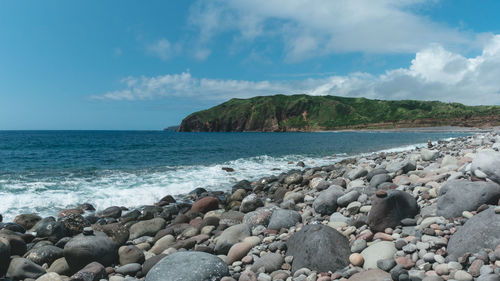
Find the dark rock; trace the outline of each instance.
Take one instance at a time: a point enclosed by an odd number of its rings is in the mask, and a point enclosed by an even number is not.
[[[26,229],[22,226],[16,223],[0,223],[0,229],[4,229],[9,230],[15,232],[21,233],[25,233]]]
[[[92,262],[87,265],[72,276],[71,277],[71,281],[98,281],[102,279],[105,279],[107,275],[105,269],[103,265],[97,262]]]
[[[387,174],[376,174],[378,175],[374,175],[370,181],[370,186],[373,188],[378,188],[376,187],[382,183],[387,182],[388,182],[392,180],[391,176],[390,176]]]
[[[95,209],[93,205],[89,203],[84,203],[82,204],[77,206],[77,208],[85,211],[95,211]]]
[[[0,276],[4,276],[7,270],[11,253],[10,245],[8,240],[4,238],[0,238]]]
[[[260,207],[264,206],[264,204],[260,198],[259,199],[255,193],[252,193],[244,198],[241,203],[240,208],[240,212],[247,213],[255,210]]]
[[[73,272],[78,270],[90,263],[95,261],[100,263],[105,266],[113,264],[117,259],[117,246],[104,232],[95,231],[93,235],[86,235],[80,234],[74,237],[65,245],[63,253],[66,260],[69,266]]]
[[[50,272],[55,272],[61,275],[70,275],[71,273],[71,271],[64,257],[56,260],[52,263],[47,271]]]
[[[122,213],[122,208],[121,208],[117,206],[113,206],[107,208],[102,211],[97,213],[97,216],[101,218],[106,218],[108,217],[117,219],[120,218],[120,217]]]
[[[176,203],[176,201],[173,196],[169,195],[168,195],[164,196],[164,197],[160,199],[160,202],[166,203],[165,205],[169,204]]]
[[[41,217],[36,214],[22,214],[15,217],[13,222],[18,224],[22,226],[26,229],[31,229],[37,222],[41,220]]]
[[[368,222],[371,229],[376,232],[383,232],[385,228],[393,228],[399,225],[402,219],[411,218],[418,214],[419,208],[416,199],[406,192],[398,190],[388,190],[385,197],[372,196],[372,207],[369,215]]]
[[[0,238],[3,238],[7,240],[9,245],[10,245],[10,251],[11,255],[23,256],[26,252],[27,251],[27,247],[26,243],[20,236],[13,234],[2,234],[4,233],[0,234]]]
[[[119,223],[111,223],[113,224],[101,225],[93,225],[92,227],[95,231],[99,231],[104,233],[110,237],[118,246],[122,245],[126,243],[129,237],[129,231],[126,227]]]
[[[302,221],[302,218],[300,214],[296,211],[290,210],[278,209],[273,212],[273,213],[270,219],[270,222],[268,226],[269,229],[278,230],[282,228],[289,228],[296,225],[298,223]]]
[[[72,236],[74,236],[82,232],[84,227],[86,227],[90,226],[90,224],[84,217],[79,214],[68,214],[60,219],[60,221],[64,226],[67,232],[67,235]]]
[[[66,236],[66,230],[64,226],[61,222],[57,222],[54,217],[48,217],[41,220],[35,224],[31,230],[36,233],[36,236],[42,238],[46,238],[54,243],[60,239]]]
[[[25,258],[39,265],[43,265],[45,263],[50,264],[57,259],[62,257],[63,255],[63,251],[61,248],[54,246],[50,245],[46,245],[41,247],[35,248],[28,252]]]
[[[132,263],[138,263],[142,264],[145,260],[145,256],[142,250],[137,247],[134,245],[127,245],[129,246],[124,246],[120,247],[118,252],[120,265],[124,265]]]
[[[305,267],[320,272],[337,271],[349,265],[350,248],[348,239],[340,233],[328,226],[317,224],[315,225],[306,225],[298,232],[292,235],[287,242],[287,255],[294,257],[292,265],[292,272]]]
[[[318,213],[322,215],[329,215],[336,211],[337,207],[337,202],[338,198],[344,195],[344,192],[342,188],[338,186],[332,186],[325,190],[319,193],[318,197],[314,200],[313,205],[314,210]]]
[[[194,199],[195,200],[202,198],[204,194],[205,195],[209,193],[208,192],[206,189],[202,188],[198,187],[200,188],[196,188],[188,193],[188,196]]]
[[[388,171],[382,168],[376,168],[369,172],[368,173],[366,176],[366,180],[370,182],[373,177],[374,176],[380,174],[388,174]]]
[[[16,280],[22,280],[27,278],[36,279],[46,273],[45,269],[27,259],[23,258],[13,258],[10,263],[7,272],[6,276],[12,278]]]
[[[165,257],[160,261],[150,270],[146,276],[145,281],[163,281],[167,280],[172,281],[185,281],[218,280],[225,276],[229,276],[229,270],[225,262],[216,256],[202,252],[178,252]]]
[[[437,215],[446,217],[447,218],[451,218],[461,216],[463,211],[473,211],[483,204],[496,204],[500,198],[500,185],[492,182],[471,182],[464,180],[452,180],[443,185],[439,191],[439,194],[437,208]]]
[[[239,189],[243,189],[247,191],[252,191],[251,183],[247,180],[243,180],[239,182],[232,187],[232,193]]]
[[[493,207],[492,207],[470,218],[463,226],[458,229],[456,233],[452,235],[448,243],[447,249],[448,253],[448,258],[455,261],[466,253],[476,253],[484,248],[493,249],[500,243],[500,236],[497,234],[500,233],[500,214],[496,214]]]
[[[148,273],[154,265],[155,265],[161,260],[168,255],[164,254],[160,254],[155,256],[154,256],[146,260],[145,261],[142,266],[142,275],[147,275]]]

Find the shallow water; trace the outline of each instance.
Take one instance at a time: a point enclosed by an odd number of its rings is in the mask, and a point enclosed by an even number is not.
[[[197,187],[223,191],[241,179],[255,179],[263,176],[280,173],[297,167],[289,162],[305,161],[306,166],[328,165],[346,156],[390,149],[402,150],[425,144],[429,138],[433,141],[467,135],[466,133],[421,132],[333,132],[311,133],[181,133],[157,131],[0,131],[0,212],[7,222],[17,214],[36,212],[43,216],[56,215],[59,209],[71,207],[84,202],[93,203],[98,210],[115,204],[130,207],[153,203],[167,194],[175,195],[184,194]],[[232,167],[236,172],[230,173],[223,171],[221,167]]]

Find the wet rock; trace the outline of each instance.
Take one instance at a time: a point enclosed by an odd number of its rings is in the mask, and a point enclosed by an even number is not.
[[[50,264],[57,259],[61,258],[63,255],[63,250],[60,248],[55,246],[49,245],[45,245],[47,246],[43,246],[36,248],[35,248],[28,252],[26,258],[31,261],[39,265],[43,265],[45,263]]]
[[[273,213],[270,219],[270,222],[268,226],[269,229],[278,230],[282,228],[289,228],[296,225],[298,223],[302,221],[302,218],[300,214],[296,211],[290,210],[278,209],[273,212]]]
[[[16,280],[22,280],[27,278],[36,279],[46,273],[45,269],[27,259],[23,258],[13,258],[10,263],[7,272],[6,276],[12,278]]]
[[[219,200],[214,197],[208,196],[200,199],[195,202],[191,208],[192,211],[196,211],[201,213],[205,213],[209,211],[218,209],[219,207]]]
[[[84,217],[79,214],[69,214],[67,215],[62,217],[60,220],[67,232],[67,235],[72,236],[74,236],[82,232],[84,228],[90,226],[90,224]]]
[[[272,214],[277,208],[278,207],[263,207],[251,212],[250,212],[244,215],[243,219],[243,223],[246,224],[251,227],[254,227],[258,225],[262,225],[266,227],[267,227],[270,221]]]
[[[56,260],[51,264],[47,271],[50,272],[54,272],[59,274],[60,275],[68,275],[72,272],[71,271],[64,257]]]
[[[97,216],[101,218],[106,218],[108,217],[117,219],[120,218],[120,217],[122,213],[122,208],[121,208],[117,206],[113,206],[107,208],[102,211],[97,213]]]
[[[447,218],[460,217],[463,211],[473,211],[483,204],[496,204],[500,198],[500,185],[490,182],[472,182],[464,180],[452,180],[443,185],[440,189],[437,207],[437,215],[446,217]]]
[[[229,276],[229,270],[225,262],[216,256],[201,252],[178,252],[165,257],[160,261],[150,270],[146,276],[145,281],[162,281],[166,280],[173,281],[189,281],[212,280],[219,280],[225,276]]]
[[[39,221],[35,224],[31,230],[36,233],[36,236],[42,238],[46,238],[54,243],[60,239],[66,236],[66,231],[63,224],[61,222],[57,222],[54,217],[48,217]]]
[[[69,266],[73,272],[78,270],[90,263],[95,261],[103,265],[108,266],[114,263],[117,259],[117,246],[104,232],[94,231],[94,235],[86,235],[80,234],[74,237],[65,245],[63,253],[66,260]]]
[[[344,192],[342,188],[338,186],[331,186],[326,190],[322,191],[314,201],[313,203],[313,207],[316,212],[323,215],[329,215],[336,211],[337,207],[337,202],[338,198],[344,195]]]
[[[372,207],[369,214],[368,222],[371,229],[376,232],[382,232],[387,228],[393,228],[399,225],[402,219],[411,218],[418,214],[419,208],[416,199],[406,192],[398,190],[390,190],[388,191],[383,191],[385,196],[378,195],[372,197]]]
[[[243,239],[251,235],[251,231],[248,225],[244,224],[235,225],[230,227],[223,231],[223,233],[217,238],[217,242],[215,248],[215,252],[219,254],[227,254],[231,247],[235,244],[239,242],[243,241]]]
[[[102,225],[96,224],[91,226],[94,230],[102,232],[109,236],[118,246],[125,244],[129,238],[129,231],[127,227],[120,223],[112,223],[110,224]]]
[[[306,225],[298,232],[292,235],[287,242],[287,255],[294,257],[292,265],[292,272],[304,267],[321,272],[335,271],[343,268],[349,264],[350,249],[347,238],[335,230],[325,225],[317,224],[315,225]]]
[[[8,240],[4,238],[0,238],[0,276],[4,276],[8,267],[9,262],[10,258],[11,252],[10,244]]]
[[[71,280],[74,281],[98,281],[107,277],[106,272],[104,266],[97,262],[92,262],[87,265],[72,276],[71,275]]]
[[[165,227],[166,221],[162,218],[156,218],[152,219],[143,221],[140,221],[132,225],[129,230],[130,234],[130,235],[129,239],[133,240],[142,236],[155,236],[156,233]]]
[[[127,245],[129,246],[124,246],[120,247],[118,252],[120,265],[124,265],[132,263],[138,263],[142,264],[145,260],[145,256],[142,250],[137,247],[138,246],[132,245]]]
[[[13,222],[18,224],[22,226],[26,229],[31,229],[37,222],[41,220],[41,217],[36,214],[22,214],[15,217]]]
[[[254,193],[251,194],[245,197],[241,203],[240,208],[240,212],[246,213],[251,212],[255,210],[260,207],[264,206],[264,204],[260,198]]]

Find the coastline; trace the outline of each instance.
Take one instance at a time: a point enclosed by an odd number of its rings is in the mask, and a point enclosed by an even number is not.
[[[418,147],[408,150],[369,153],[348,157],[330,165],[317,167],[297,167],[280,175],[267,177],[251,182],[244,180],[239,182],[228,191],[209,191],[199,187],[180,199],[167,195],[154,205],[133,209],[115,206],[96,212],[92,206],[83,202],[74,208],[60,211],[58,218],[42,218],[34,214],[20,214],[11,222],[1,224],[0,237],[4,237],[14,248],[10,249],[9,273],[16,272],[16,256],[26,256],[21,260],[32,265],[30,276],[39,276],[55,273],[59,277],[92,274],[88,264],[99,268],[100,279],[122,280],[126,277],[149,281],[156,280],[153,272],[161,272],[162,276],[182,276],[187,281],[194,268],[218,268],[217,275],[224,280],[256,280],[251,276],[266,278],[273,276],[282,276],[279,280],[302,276],[313,276],[317,280],[352,280],[347,278],[374,274],[373,265],[380,270],[377,274],[399,277],[410,273],[421,277],[434,275],[452,278],[457,274],[470,274],[473,260],[462,259],[462,268],[445,271],[436,270],[439,265],[451,266],[466,252],[478,253],[474,243],[459,245],[453,242],[453,237],[461,233],[460,226],[495,207],[482,206],[493,201],[465,193],[467,204],[455,204],[443,207],[438,198],[449,195],[441,193],[452,181],[459,180],[455,185],[473,186],[479,193],[485,183],[500,192],[500,186],[493,181],[496,174],[474,167],[474,161],[486,161],[480,157],[492,157],[498,154],[500,136],[493,131],[437,142],[432,149]],[[317,229],[300,243],[296,242],[311,226]],[[175,266],[188,254],[191,262],[183,267]],[[330,249],[319,245],[332,243],[333,238],[337,246]],[[421,247],[417,255],[406,248]],[[390,203],[389,198],[398,198],[399,203],[395,205]],[[485,229],[483,235],[495,235],[491,229]],[[391,266],[379,265],[379,260],[386,260]],[[495,260],[482,265],[491,267],[493,271]],[[309,239],[319,239],[320,243],[307,243]],[[208,266],[199,262],[209,258]],[[319,260],[329,261],[326,268]],[[487,248],[493,249],[497,246],[487,244]]]

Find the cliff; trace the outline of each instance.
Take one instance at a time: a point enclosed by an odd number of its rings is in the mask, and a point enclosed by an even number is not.
[[[467,106],[457,103],[446,103],[435,101],[427,101],[405,100],[395,101],[375,100],[363,98],[351,98],[332,96],[319,96],[297,95],[289,96],[281,95],[256,97],[247,99],[233,99],[211,108],[191,114],[184,119],[178,130],[182,132],[229,132],[252,131],[305,131],[355,129],[379,129],[445,126],[480,127],[487,126],[500,125],[500,106]]]

